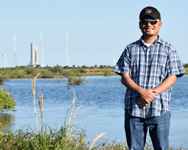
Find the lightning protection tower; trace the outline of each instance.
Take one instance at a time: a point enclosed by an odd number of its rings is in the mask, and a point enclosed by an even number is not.
[[[65,61],[66,66],[68,66],[69,68],[70,64],[69,55],[68,42],[68,34],[66,32],[66,60],[65,58],[66,63]]]
[[[40,66],[43,67],[44,67],[43,53],[43,48],[42,37],[42,33],[41,31],[40,38]]]
[[[16,47],[16,42],[15,33],[14,36],[14,48],[13,61],[13,67],[17,66],[17,60]]]
[[[3,54],[3,68],[7,67],[6,66],[6,54]]]

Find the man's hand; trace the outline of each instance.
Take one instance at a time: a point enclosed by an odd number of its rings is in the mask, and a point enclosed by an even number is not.
[[[138,100],[137,104],[142,107],[146,106],[151,102],[152,102],[155,97],[156,93],[154,90],[150,89],[148,90],[142,90],[141,95],[140,93],[141,98]]]
[[[137,103],[139,106],[144,107],[148,105],[148,104],[144,99],[140,98]]]
[[[148,103],[149,103],[155,98],[155,94],[152,89],[145,90],[145,89],[141,91],[140,95],[142,99],[143,99]]]

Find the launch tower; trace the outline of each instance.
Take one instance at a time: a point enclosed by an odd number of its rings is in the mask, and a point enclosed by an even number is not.
[[[42,33],[41,31],[40,38],[40,66],[43,67],[44,67],[43,53],[43,48],[42,37]]]
[[[7,67],[6,66],[6,54],[3,54],[3,68]]]
[[[69,67],[70,65],[69,55],[68,42],[68,34],[66,32],[66,54],[65,65]]]
[[[17,66],[17,60],[16,47],[16,42],[15,33],[14,36],[14,48],[13,61],[13,67]]]

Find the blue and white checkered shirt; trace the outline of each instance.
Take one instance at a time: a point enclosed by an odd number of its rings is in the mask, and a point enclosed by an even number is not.
[[[172,75],[176,75],[178,77],[182,76],[185,72],[185,71],[176,50],[172,45],[158,37],[156,41],[148,47],[139,39],[139,40],[127,46],[121,56],[114,68],[112,71],[120,75],[124,74],[128,74],[130,77],[136,84],[145,89],[153,89],[161,83],[168,77]],[[170,107],[171,93],[172,88],[171,88],[155,96],[155,99],[145,107],[140,107],[137,103],[141,96],[127,89],[125,96],[125,109],[130,115],[143,118],[148,118],[161,115],[168,111],[170,111]]]

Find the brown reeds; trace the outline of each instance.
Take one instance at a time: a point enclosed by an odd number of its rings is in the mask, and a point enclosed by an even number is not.
[[[71,135],[71,133],[73,126],[78,122],[74,122],[74,120],[76,116],[77,115],[83,111],[81,110],[82,111],[77,111],[82,107],[80,106],[77,110],[75,114],[74,115],[71,126],[68,128],[70,128],[69,131],[67,138],[68,141]]]
[[[73,88],[73,98],[72,107],[70,109],[69,120],[67,125],[67,129],[66,138],[68,141],[70,139],[71,133],[73,126],[78,122],[74,122],[74,120],[76,116],[77,115],[83,111],[79,111],[79,108],[80,110],[81,106],[76,110],[76,113],[74,113],[74,116],[72,120],[72,124],[71,121],[71,120],[75,104],[77,98],[75,96],[75,91]],[[93,140],[89,150],[91,150],[94,144],[99,138],[104,137],[102,136],[106,133],[102,133],[97,136],[95,136],[94,140]]]
[[[73,88],[73,100],[72,105],[70,109],[69,120],[68,121],[67,128],[66,139],[69,140],[71,133],[72,128],[75,123],[74,122],[74,118],[76,117],[76,113],[73,118],[72,124],[71,125],[71,120],[74,108],[77,97],[76,99],[75,95],[75,91]]]
[[[35,111],[36,122],[37,134],[38,132],[38,126],[37,113],[35,103],[35,85],[37,78],[39,74],[39,73],[34,77],[33,78],[31,81],[31,84],[33,96],[34,112]]]
[[[42,132],[43,130],[44,125],[43,112],[43,95],[45,94],[41,94],[37,93],[39,99],[38,103],[39,101],[39,105],[41,114],[41,120]]]
[[[75,91],[73,88],[73,100],[72,105],[70,109],[69,119],[68,121],[66,133],[66,140],[68,141],[70,139],[72,131],[73,126],[78,122],[74,122],[74,120],[76,116],[77,115],[83,111],[79,111],[79,110],[81,107],[81,106],[77,109],[76,113],[74,113],[73,119],[72,116],[75,104],[77,98],[75,96]],[[35,103],[35,85],[37,78],[39,74],[37,74],[37,76],[32,78],[31,83],[33,95],[33,101],[35,113],[36,118],[37,134],[38,132],[38,128],[37,113]],[[41,95],[37,93],[39,100],[39,104],[40,108],[41,116],[42,132],[43,130],[44,123],[43,116],[43,94],[41,94]],[[102,136],[106,133],[102,133],[97,136],[95,136],[94,140],[93,140],[91,145],[89,149],[90,150],[91,150],[94,144],[99,138],[104,137]],[[71,123],[71,119],[72,117],[72,121]]]
[[[103,133],[99,134],[97,137],[97,134],[92,142],[91,146],[90,146],[89,150],[91,150],[94,144],[99,138],[104,137],[102,136],[106,133]]]

